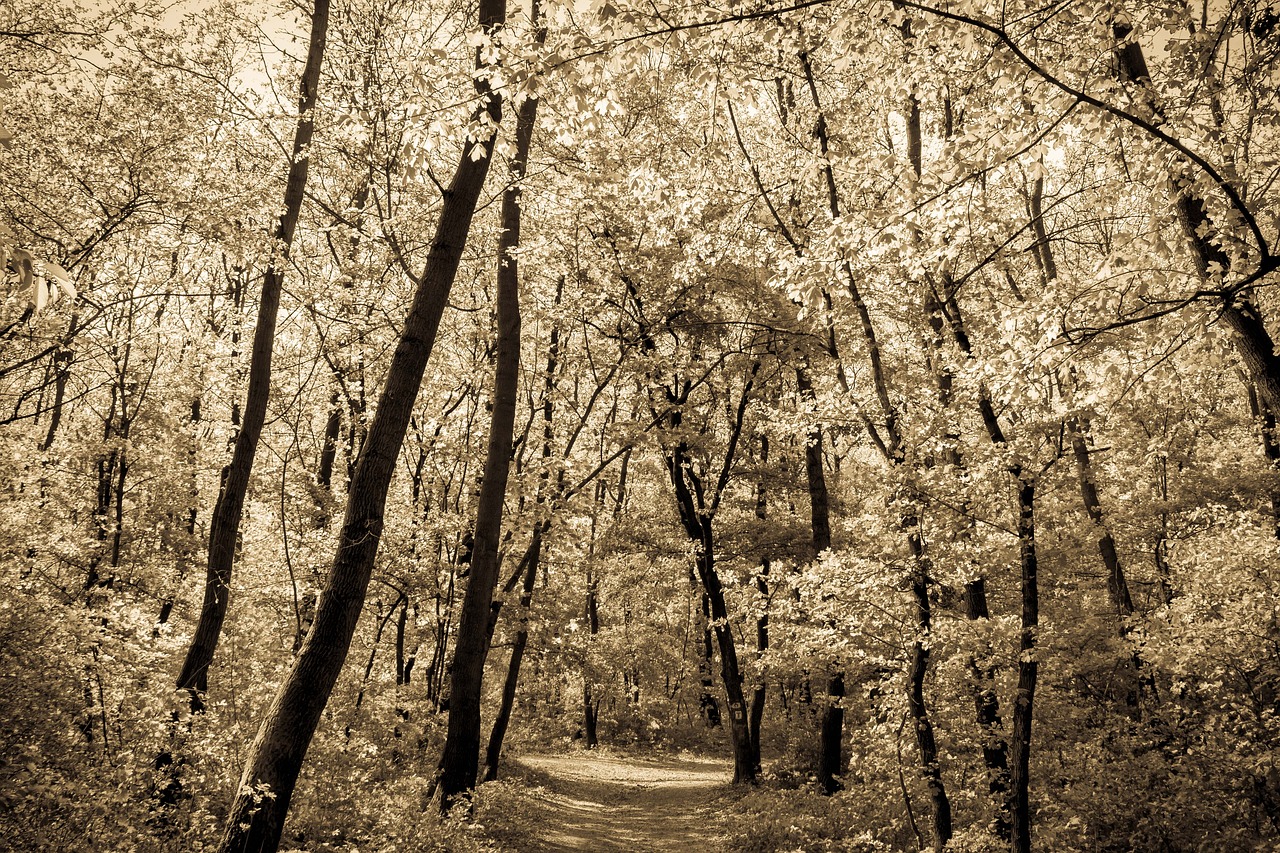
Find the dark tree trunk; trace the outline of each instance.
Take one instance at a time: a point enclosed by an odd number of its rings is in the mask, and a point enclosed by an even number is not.
[[[583,706],[585,747],[592,750],[598,746],[597,730],[598,702],[593,695],[589,670],[584,659],[583,686]],[[588,559],[586,586],[586,599],[584,607],[584,615],[588,630],[588,638],[587,655],[599,631],[598,580],[592,571],[590,561]]]
[[[386,495],[423,376],[456,273],[492,155],[493,139],[468,142],[443,200],[438,225],[364,445],[355,465],[337,551],[310,632],[270,707],[252,747],[228,818],[219,853],[256,853],[276,850],[298,774],[327,701],[344,663],[365,598],[384,523]],[[480,0],[479,22],[490,31],[505,19],[504,0]],[[481,78],[476,84],[494,126],[500,122],[500,99]]]
[[[1021,624],[1017,692],[1013,711],[1011,756],[1012,848],[1016,853],[1031,853],[1031,812],[1029,796],[1029,767],[1034,699],[1038,675],[1038,662],[1036,658],[1036,632],[1038,624],[1038,568],[1035,535],[1035,482],[1015,470],[1018,487],[1018,533],[1021,573]]]
[[[952,836],[952,814],[942,777],[937,748],[923,690],[928,668],[928,635],[931,629],[931,611],[928,596],[929,573],[917,519],[913,513],[902,525],[912,553],[913,567],[911,585],[915,608],[917,636],[913,643],[908,675],[908,704],[921,760],[921,770],[928,789],[932,810],[931,832],[936,847],[944,847]],[[891,465],[902,466],[906,461],[898,410],[892,399],[876,330],[851,264],[846,261],[841,265],[847,292],[856,311],[869,362],[872,385],[884,419],[882,427],[864,420],[869,435]],[[813,133],[824,161],[822,167],[827,189],[829,211],[833,219],[840,219],[841,211],[838,189],[828,155],[830,143],[827,127],[809,57],[802,51],[799,60],[818,118]],[[919,103],[912,95],[908,104],[908,125],[914,125],[913,138],[919,140]],[[916,141],[909,143],[909,152],[914,168],[920,167]]]
[[[988,779],[988,793],[998,809],[994,829],[997,836],[1006,842],[1010,839],[1010,828],[1007,804],[1009,783],[1008,750],[999,711],[999,702],[995,687],[995,673],[991,666],[979,666],[977,659],[971,655],[968,664],[973,686],[976,717],[982,739],[982,751]],[[985,579],[980,577],[965,583],[964,598],[966,617],[972,621],[989,619]]]
[[[177,689],[190,692],[193,711],[203,708],[203,695],[208,690],[208,669],[214,657],[225,620],[241,516],[266,415],[270,386],[272,355],[284,273],[303,202],[309,164],[309,149],[314,129],[313,118],[328,27],[329,0],[316,0],[312,17],[307,57],[300,83],[299,114],[284,197],[284,209],[275,232],[278,256],[274,256],[265,271],[253,343],[242,423],[236,436],[232,458],[226,469],[210,523],[208,556],[204,594],[199,619],[177,682]]]
[[[46,435],[39,447],[41,452],[48,451],[52,446],[62,419],[66,389],[70,376],[71,367],[75,358],[75,350],[71,348],[71,343],[76,335],[79,323],[79,311],[72,314],[63,345],[59,347],[54,357],[54,400],[50,408],[50,420]]]
[[[1246,389],[1251,412],[1259,428],[1265,458],[1273,472],[1280,472],[1280,443],[1277,439],[1277,422],[1273,411],[1268,407],[1264,406],[1254,386],[1246,382]],[[1270,502],[1275,536],[1280,539],[1280,484],[1270,489]]]
[[[1233,331],[1238,353],[1265,408],[1272,412],[1280,411],[1280,354],[1259,310],[1246,292],[1224,292],[1221,302],[1222,317]],[[1206,210],[1203,199],[1196,195],[1187,178],[1175,176],[1170,182],[1172,204],[1189,247],[1200,279],[1208,284],[1220,286],[1232,268],[1230,258],[1217,242],[1218,229]],[[1141,87],[1157,124],[1162,121],[1161,107],[1149,89],[1150,75],[1141,44],[1131,38],[1132,30],[1127,24],[1115,23],[1113,27],[1120,80]]]
[[[714,640],[711,628],[711,604],[709,596],[704,590],[700,597],[700,608],[698,614],[698,622],[700,635],[698,650],[698,671],[700,688],[699,701],[700,713],[707,728],[718,728],[723,721],[719,705],[714,693]],[[698,583],[696,575],[690,581]]]
[[[829,677],[819,730],[818,782],[822,791],[829,795],[843,788],[839,778],[843,772],[842,752],[844,712],[843,701],[845,694],[844,674],[839,661],[833,661],[833,672]],[[830,501],[823,465],[823,433],[820,426],[812,425],[808,430],[805,447],[805,465],[810,507],[812,543],[815,559],[831,547],[829,512]],[[803,368],[796,371],[797,385],[802,401],[811,401],[814,395],[811,382]]]
[[[490,646],[489,616],[498,575],[500,538],[511,456],[519,376],[520,336],[519,275],[515,252],[520,244],[520,187],[530,146],[538,101],[527,98],[518,110],[516,128],[516,151],[511,164],[511,182],[502,197],[497,280],[497,336],[495,358],[495,376],[488,448],[478,503],[469,582],[463,600],[455,645],[446,738],[442,753],[435,799],[442,811],[451,807],[458,796],[475,788],[480,751],[480,717],[484,666]]]
[[[908,673],[908,711],[911,718],[921,762],[921,772],[926,785],[932,809],[931,833],[934,848],[941,850],[948,844],[953,832],[951,806],[943,784],[939,756],[933,728],[924,697],[924,684],[929,662],[929,646],[927,638],[932,623],[931,604],[928,593],[928,564],[919,530],[919,520],[914,516],[908,516],[902,523],[912,552],[914,568],[909,584],[915,608],[915,623],[923,636],[919,636],[913,641]]]
[[[756,619],[756,659],[757,663],[756,684],[752,692],[748,715],[748,724],[752,751],[756,759],[756,770],[761,770],[761,728],[767,693],[765,674],[760,668],[760,664],[769,646],[769,611],[770,591],[769,586],[770,558],[763,557],[754,582],[760,597],[760,611]],[[768,496],[763,479],[757,485],[755,516],[762,523],[768,518]],[[758,460],[761,466],[767,465],[769,457],[769,442],[766,434],[760,436],[760,450]]]
[[[520,622],[514,642],[502,693],[500,706],[492,727],[486,750],[482,781],[491,781],[498,778],[502,746],[512,713],[522,663],[528,642],[528,615],[540,560],[542,541],[542,528],[539,524],[534,529],[530,553],[523,579],[518,616]]]
[[[705,493],[691,466],[686,445],[682,441],[669,454],[666,461],[669,475],[675,491],[681,523],[696,549],[695,569],[703,590],[721,663],[721,674],[729,710],[730,732],[734,757],[734,783],[755,784],[758,755],[753,755],[740,667],[737,656],[735,640],[730,626],[723,586],[715,566],[715,544],[712,526],[715,512],[699,507],[695,494]],[[732,458],[736,441],[732,441],[726,456]]]

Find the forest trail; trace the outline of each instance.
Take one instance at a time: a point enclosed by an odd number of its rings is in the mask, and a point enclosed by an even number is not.
[[[722,761],[694,757],[622,758],[588,755],[566,756],[527,756],[516,759],[541,788],[530,797],[539,811],[540,834],[519,848],[519,853],[560,853],[564,851],[704,851],[712,848],[719,833],[712,803],[732,780],[731,768]]]

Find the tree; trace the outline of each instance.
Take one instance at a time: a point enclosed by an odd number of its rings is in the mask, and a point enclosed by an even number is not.
[[[475,82],[479,105],[472,117],[483,135],[469,136],[441,207],[437,229],[365,441],[352,478],[337,551],[310,630],[255,739],[221,842],[222,851],[275,850],[299,771],[326,702],[344,662],[365,597],[382,530],[387,489],[467,237],[488,168],[501,115],[501,97],[480,74]],[[478,17],[484,34],[491,37],[506,19],[503,0],[482,0]],[[488,64],[477,50],[476,68],[483,72]]]

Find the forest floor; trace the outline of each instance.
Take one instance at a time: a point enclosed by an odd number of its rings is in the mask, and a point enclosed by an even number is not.
[[[530,807],[537,812],[539,834],[513,849],[519,853],[559,853],[563,851],[705,851],[715,846],[720,832],[714,801],[725,793],[733,773],[725,762],[686,755],[645,758],[579,754],[568,756],[536,755],[516,759],[528,781],[538,786],[529,790]]]

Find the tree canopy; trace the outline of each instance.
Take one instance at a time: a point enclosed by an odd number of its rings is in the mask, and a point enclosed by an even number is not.
[[[0,638],[0,828],[18,850],[498,849],[483,815],[518,814],[504,755],[550,749],[689,749],[723,758],[739,788],[715,807],[736,817],[722,845],[731,850],[1264,850],[1280,838],[1280,354],[1275,283],[1280,261],[1280,14],[1265,0],[1232,3],[731,2],[352,0],[82,4],[15,1],[0,10],[0,484]]]

